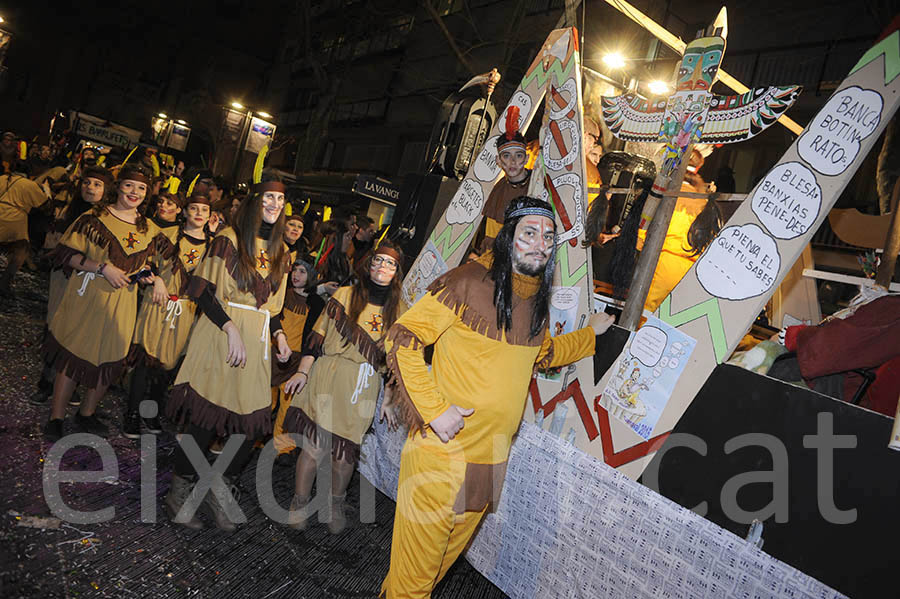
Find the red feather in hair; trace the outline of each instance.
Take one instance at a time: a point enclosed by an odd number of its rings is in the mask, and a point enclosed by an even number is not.
[[[512,141],[518,131],[519,125],[519,119],[520,111],[518,106],[508,106],[505,125],[505,135],[508,141]]]

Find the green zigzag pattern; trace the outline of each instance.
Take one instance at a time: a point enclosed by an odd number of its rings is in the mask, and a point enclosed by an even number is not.
[[[448,225],[437,237],[433,231],[431,239],[435,246],[441,254],[446,263],[449,258],[462,243],[467,240],[475,225],[470,223],[458,237],[451,242],[451,236],[453,225]]]
[[[727,341],[721,314],[717,298],[713,297],[673,315],[671,311],[671,295],[667,295],[659,307],[659,319],[671,325],[677,327],[705,316],[706,318],[716,358],[717,363],[721,363],[727,355]]]
[[[568,262],[568,243],[564,243],[557,252],[556,259],[558,265],[560,269],[562,286],[570,287],[582,279],[587,273],[587,262],[583,263],[574,273],[570,273]]]
[[[900,30],[896,30],[883,40],[868,50],[850,72],[848,76],[863,68],[883,54],[884,57],[884,84],[887,85],[900,73]]]
[[[523,90],[533,82],[536,78],[538,87],[543,87],[548,79],[550,74],[556,73],[558,81],[563,81],[568,78],[576,62],[574,54],[564,69],[561,65],[561,61],[554,59],[551,64],[549,70],[544,71],[542,62],[540,62],[533,72],[525,76],[521,82],[519,88]]]

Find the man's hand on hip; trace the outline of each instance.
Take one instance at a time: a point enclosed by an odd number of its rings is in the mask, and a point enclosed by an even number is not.
[[[472,408],[465,409],[453,404],[440,415],[428,424],[438,436],[442,442],[446,443],[453,439],[456,435],[464,426],[464,418],[470,416],[475,412]]]

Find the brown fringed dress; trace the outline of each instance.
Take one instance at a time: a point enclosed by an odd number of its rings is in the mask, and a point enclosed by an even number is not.
[[[45,339],[43,351],[47,362],[54,370],[65,374],[76,382],[89,388],[112,383],[124,370],[135,327],[137,310],[138,284],[130,284],[115,290],[103,277],[91,272],[80,271],[69,266],[70,258],[79,255],[97,262],[111,264],[129,274],[136,272],[155,257],[163,238],[155,224],[148,220],[146,233],[138,232],[136,225],[120,219],[105,209],[99,216],[92,211],[81,215],[64,234],[54,254],[54,268],[60,269],[66,280],[61,299],[49,320],[49,331]]]
[[[335,459],[354,461],[358,458],[360,442],[372,423],[384,371],[384,353],[379,344],[383,331],[382,305],[367,304],[355,323],[350,322],[347,312],[353,287],[340,287],[330,299],[312,330],[306,347],[320,346],[321,355],[316,359],[311,369],[308,382],[300,393],[295,395],[285,418],[285,430],[306,435],[314,441],[318,441],[318,431],[323,430],[332,434],[332,453]]]
[[[190,336],[186,356],[177,376],[167,404],[168,417],[223,434],[242,433],[252,439],[272,432],[270,391],[271,371],[270,361],[276,359],[271,350],[270,319],[281,313],[287,281],[287,265],[281,280],[275,281],[270,272],[270,259],[265,249],[267,241],[257,237],[256,276],[251,291],[241,291],[233,275],[239,259],[236,232],[229,227],[218,233],[211,243],[204,258],[194,271],[187,294],[196,301],[208,287],[224,311],[240,332],[247,354],[246,364],[243,368],[229,366],[226,362],[228,351],[228,336],[204,314],[200,316]]]

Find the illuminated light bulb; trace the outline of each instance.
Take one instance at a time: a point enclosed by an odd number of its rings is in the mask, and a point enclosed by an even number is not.
[[[604,56],[603,61],[606,65],[612,68],[619,69],[624,68],[626,63],[624,58],[621,54],[617,53],[612,53]]]

